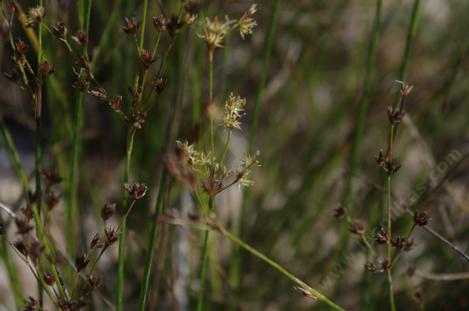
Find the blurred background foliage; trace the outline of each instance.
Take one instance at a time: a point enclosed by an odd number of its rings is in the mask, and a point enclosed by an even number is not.
[[[280,1],[265,87],[260,94],[259,124],[254,134],[254,150],[260,150],[262,166],[255,172],[255,185],[246,192],[234,190],[220,198],[218,214],[228,226],[235,224],[240,216],[242,196],[247,194],[242,236],[247,242],[276,259],[310,284],[351,310],[375,310],[388,305],[385,274],[365,272],[366,251],[352,236],[343,252],[339,252],[343,222],[331,216],[338,204],[343,203],[359,104],[363,88],[368,46],[373,29],[375,1]],[[395,154],[402,167],[395,178],[394,197],[404,201],[434,173],[441,171],[440,178],[455,166],[442,188],[425,194],[425,199],[419,207],[430,211],[432,227],[465,250],[469,232],[468,152],[469,42],[467,38],[469,1],[424,0],[420,4],[418,24],[405,80],[415,86],[405,109],[412,120],[400,127]],[[166,151],[176,139],[193,139],[202,128],[208,96],[208,63],[205,45],[193,28],[184,28],[178,36],[163,73],[169,82],[161,97],[147,99],[155,104],[142,130],[137,133],[132,171],[133,178],[151,186],[152,194],[133,211],[128,222],[129,243],[126,294],[126,310],[131,310],[137,301],[150,221],[160,172]],[[385,223],[380,171],[373,160],[378,151],[386,147],[387,131],[386,108],[394,103],[399,88],[397,84],[414,0],[383,1],[381,29],[369,94],[363,140],[359,148],[359,170],[351,177],[353,192],[352,215],[365,223],[368,232]],[[119,118],[93,97],[85,95],[79,175],[79,210],[77,248],[83,248],[95,231],[100,208],[107,201],[120,201],[124,161],[126,130]],[[249,254],[241,252],[240,287],[234,290],[230,285],[231,245],[222,238],[216,238],[210,256],[209,309],[278,310],[326,310],[324,305],[310,301],[294,291],[290,282]],[[469,282],[431,280],[418,274],[411,277],[406,274],[407,267],[413,266],[423,273],[443,274],[468,272],[468,264],[445,245],[424,231],[416,229],[414,250],[404,255],[395,271],[395,289],[398,310],[417,310],[419,305],[414,293],[421,292],[426,310],[463,310],[469,306]],[[254,34],[244,41],[232,35],[215,55],[215,98],[221,104],[231,91],[248,99],[247,112],[242,132],[234,137],[228,161],[238,162],[245,152],[263,65],[267,34],[275,0],[259,2]],[[131,100],[128,89],[139,66],[134,44],[121,30],[124,18],[141,15],[141,1],[93,1],[89,42],[95,78],[111,94],[124,96],[124,102]],[[201,241],[197,231],[166,225],[162,227],[155,260],[155,276],[152,281],[150,305],[159,309],[191,309],[197,296],[198,257]],[[71,86],[73,58],[51,35],[45,35],[45,56],[55,68],[55,82],[46,84],[43,139],[46,167],[59,171],[66,184],[70,157],[71,126],[77,93]],[[11,133],[27,172],[33,172],[34,120],[28,97],[2,75],[0,79],[0,114]],[[3,146],[0,155],[0,201],[14,206],[20,199],[22,190]],[[80,28],[75,1],[46,0],[47,22],[64,21],[72,35]],[[251,1],[202,1],[200,16],[241,16]],[[174,183],[165,203],[165,213],[185,217],[188,212],[194,212],[182,187]],[[101,291],[106,296],[113,297],[116,253],[111,251],[99,268],[105,277]],[[151,0],[149,16],[178,12],[180,1],[161,1],[161,6]],[[0,281],[0,304],[11,305],[12,295],[3,265]],[[63,244],[63,205],[55,210],[54,236]],[[3,41],[0,50],[2,72],[11,67],[7,42]],[[26,296],[36,293],[28,272],[20,272]],[[404,230],[410,221],[403,216],[395,220],[396,228]],[[27,40],[21,28],[16,23],[13,36]],[[148,18],[147,43],[156,40]],[[25,9],[35,5],[35,1],[19,1]]]

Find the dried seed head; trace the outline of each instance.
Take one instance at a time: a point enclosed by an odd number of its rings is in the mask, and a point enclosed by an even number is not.
[[[155,17],[157,16],[153,17],[153,23],[157,31],[162,31],[166,30],[167,25],[167,21],[164,16]]]
[[[365,264],[365,269],[370,272],[375,272],[377,271],[377,267],[374,263],[370,262],[369,262]]]
[[[91,288],[95,289],[99,287],[101,284],[101,279],[102,278],[98,277],[92,275],[89,275],[88,278],[88,282]]]
[[[222,182],[219,180],[213,178],[209,178],[204,181],[203,186],[205,191],[210,197],[214,197],[215,195],[221,191],[222,187]]]
[[[192,25],[193,23],[197,17],[201,6],[199,1],[191,0],[184,5],[184,9],[186,13],[186,15],[185,20],[188,25]]]
[[[72,38],[78,45],[82,46],[86,45],[88,41],[88,37],[86,33],[82,30],[79,30],[74,37],[73,35]]]
[[[17,43],[16,41],[15,47],[16,45],[16,51],[19,53],[17,54],[23,55],[25,54],[28,48],[27,44],[22,40],[20,38]]]
[[[131,184],[127,183],[123,185],[126,191],[127,191],[129,195],[133,200],[137,200],[143,198],[145,195],[148,189],[148,188],[145,184],[141,183],[135,183]]]
[[[390,123],[394,125],[400,123],[405,114],[405,112],[401,111],[398,109],[391,106],[388,106],[387,111],[388,119]]]
[[[401,87],[400,92],[402,96],[407,97],[409,95],[413,88],[414,87],[406,82],[400,81],[395,81],[400,84],[401,84]]]
[[[180,21],[179,20],[177,16],[173,15],[172,15],[167,23],[167,29],[168,33],[171,38],[174,38],[181,28],[183,27],[184,23]]]
[[[118,232],[112,227],[106,227],[105,232],[105,247],[107,247],[111,245],[117,241],[118,239]]]
[[[105,89],[101,88],[99,88],[89,91],[89,94],[96,98],[100,100],[105,101],[107,100],[107,91]]]
[[[139,24],[135,19],[134,17],[130,18],[131,19],[125,18],[124,26],[123,24],[122,28],[123,30],[126,34],[131,35],[135,35],[137,32],[139,28]]]
[[[210,53],[215,49],[223,47],[223,41],[227,34],[232,30],[233,26],[236,22],[235,20],[231,20],[227,17],[225,17],[225,21],[223,23],[217,16],[212,20],[206,18],[204,22],[203,28],[203,33],[198,35],[198,36],[204,40],[208,48]],[[212,57],[212,55],[209,56]]]
[[[376,163],[386,172],[389,174],[387,175],[392,175],[397,172],[400,168],[401,166],[397,164],[392,160],[387,158],[384,154],[382,150],[380,150],[378,154],[375,158]]]
[[[44,281],[45,281],[47,285],[52,286],[53,286],[55,282],[55,278],[53,274],[49,271],[48,271],[44,273]]]
[[[156,58],[154,58],[151,51],[144,49],[142,49],[140,54],[140,58],[142,62],[145,69],[148,69],[156,60]]]
[[[249,35],[253,33],[253,28],[258,25],[257,24],[257,23],[252,17],[255,13],[257,10],[257,4],[252,4],[248,9],[243,15],[238,22],[238,24],[240,35],[242,39],[245,39],[245,36]]]
[[[85,92],[89,89],[90,83],[89,79],[86,77],[79,77],[76,81],[72,83],[72,88],[80,92]]]
[[[58,174],[56,172],[50,171],[44,171],[43,170],[42,175],[46,183],[47,187],[51,187],[58,184],[62,181],[62,177]]]
[[[29,255],[34,262],[37,262],[41,255],[43,254],[44,250],[44,245],[42,245],[39,241],[35,240],[32,240],[29,247]]]
[[[26,206],[20,209],[22,213],[26,219],[31,220],[33,217],[33,212],[32,207],[28,205],[29,206]]]
[[[38,310],[39,308],[39,306],[37,302],[33,297],[29,296],[24,302],[25,304],[23,308],[24,311],[29,311]]]
[[[430,218],[427,212],[425,211],[416,211],[414,215],[413,220],[415,224],[420,226],[424,226],[428,224]]]
[[[52,31],[55,36],[59,39],[65,39],[65,38],[67,34],[67,29],[64,23],[59,21],[52,27]]]
[[[77,256],[75,259],[75,265],[77,272],[81,272],[84,268],[85,269],[89,262],[89,259],[88,259],[86,254],[84,254]]]
[[[141,129],[146,119],[146,113],[138,109],[134,109],[132,112],[131,120],[131,124],[134,128],[139,129]]]
[[[36,24],[41,22],[45,16],[46,14],[46,10],[43,8],[45,7],[37,6],[39,7],[30,8],[28,12],[28,21],[27,26],[30,27],[34,26]]]
[[[397,237],[391,240],[391,245],[397,249],[403,249],[406,243],[406,241],[404,237],[398,236]]]
[[[45,200],[46,202],[47,207],[48,205],[49,210],[51,210],[57,205],[60,200],[60,196],[55,194],[53,191],[48,191],[50,192],[47,192]]]
[[[386,259],[386,260],[383,261],[381,265],[383,270],[386,271],[390,269],[391,267],[391,263],[390,261]]]
[[[349,226],[349,231],[354,234],[361,235],[365,233],[365,231],[364,227],[360,222],[356,221],[352,221]]]
[[[90,243],[90,249],[94,249],[95,250],[103,248],[105,245],[105,244],[104,240],[100,237],[98,233],[97,232]]]
[[[29,219],[28,219],[17,217],[16,219],[15,217],[15,222],[17,229],[17,233],[20,235],[27,235],[33,228],[33,226],[29,224]]]
[[[153,88],[153,89],[157,95],[161,94],[165,88],[167,84],[167,80],[166,78],[158,77],[154,79],[152,84]]]
[[[109,101],[108,104],[111,109],[115,111],[119,111],[121,110],[122,102],[122,96],[119,96],[114,99]]]
[[[374,239],[378,244],[387,244],[388,242],[388,236],[386,232],[385,232],[383,228],[380,228],[375,232]]]
[[[27,244],[26,246],[25,242],[21,239],[14,241],[13,245],[19,253],[20,253],[24,256],[28,256],[29,252],[28,251]]]
[[[116,210],[116,203],[106,203],[101,210],[101,218],[104,220],[102,221],[106,221],[113,216]]]

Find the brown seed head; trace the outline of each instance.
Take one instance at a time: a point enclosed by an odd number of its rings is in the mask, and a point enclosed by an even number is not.
[[[28,219],[17,217],[16,219],[15,217],[15,222],[17,229],[17,233],[21,235],[27,235],[33,228],[33,226],[29,224],[29,219]]]
[[[383,228],[380,228],[375,232],[374,239],[378,244],[387,244],[388,242],[388,236],[386,232],[385,232]]]
[[[20,253],[24,256],[28,256],[28,249],[25,243],[22,239],[21,239],[14,241],[13,245],[19,253]]]
[[[101,279],[102,278],[90,275],[89,274],[88,281],[89,285],[94,289],[98,288],[101,284]]]
[[[349,226],[349,231],[354,234],[361,235],[365,233],[365,231],[364,227],[360,222],[356,221],[352,221]]]
[[[167,84],[167,79],[160,77],[154,79],[152,84],[153,88],[153,89],[157,95],[161,94],[165,88]]]
[[[102,221],[106,221],[113,216],[116,210],[116,203],[106,203],[101,210],[101,218],[104,220]]]
[[[22,40],[20,38],[16,44],[15,43],[16,49],[16,51],[19,53],[17,54],[23,55],[25,54],[28,48],[27,44]]]
[[[416,211],[414,215],[413,220],[415,224],[420,226],[424,226],[428,224],[430,218],[428,213],[425,211]]]
[[[122,96],[119,96],[114,99],[109,101],[109,103],[108,104],[111,109],[115,111],[119,111],[121,110],[122,100]]]
[[[137,32],[139,28],[139,24],[135,19],[134,17],[130,18],[125,18],[125,21],[123,26],[122,27],[123,30],[126,34],[131,35],[135,35]]]
[[[42,245],[39,241],[35,240],[32,240],[29,247],[29,255],[34,262],[37,262],[41,255],[43,254],[44,250],[44,245]]]
[[[204,189],[209,196],[213,198],[216,194],[220,192],[222,188],[222,184],[221,181],[213,178],[209,178],[205,180],[203,184]]]
[[[107,247],[111,245],[117,241],[118,239],[118,232],[112,227],[106,227],[105,232],[105,247]]]
[[[86,33],[82,30],[79,30],[74,37],[73,35],[72,38],[77,44],[82,46],[86,45],[88,41],[88,37]]]
[[[64,23],[59,21],[52,27],[52,31],[55,36],[59,39],[65,39],[65,38],[67,34],[67,29]]]
[[[105,243],[103,239],[102,240],[98,233],[97,232],[90,243],[90,249],[94,249],[95,250],[103,248],[105,245]]]
[[[144,49],[142,49],[140,55],[141,60],[145,69],[148,69],[156,60],[156,58],[154,58],[151,51]]]
[[[178,17],[174,15],[172,15],[167,24],[167,29],[168,33],[171,38],[174,38],[181,28],[183,27],[184,23],[181,21],[179,21]]]
[[[167,21],[164,16],[155,17],[157,16],[153,17],[153,23],[157,31],[162,31],[166,30],[167,25]]]
[[[57,205],[60,200],[60,196],[55,194],[53,191],[48,191],[50,192],[47,192],[45,200],[46,202],[47,207],[48,205],[49,210],[51,210]]]
[[[370,262],[369,262],[365,264],[365,269],[370,272],[375,272],[377,271],[377,267],[374,263]]]
[[[89,262],[89,260],[86,255],[87,254],[83,254],[78,256],[75,258],[75,266],[78,272],[83,271],[81,270],[85,269]]]
[[[334,208],[334,212],[333,216],[336,218],[341,219],[346,215],[346,209],[341,205],[339,205],[335,210]]]
[[[107,91],[105,89],[101,88],[96,88],[96,89],[89,91],[89,94],[96,98],[100,100],[105,101],[107,100]]]
[[[49,271],[45,272],[44,273],[44,281],[50,286],[54,285],[55,281],[55,278],[53,274]]]
[[[140,199],[144,197],[148,189],[148,188],[145,184],[141,183],[135,183],[131,184],[127,183],[123,185],[126,191],[127,191],[129,195],[132,199],[136,200]]]
[[[42,174],[47,186],[50,187],[59,184],[62,180],[61,176],[55,172],[51,171],[43,171]]]

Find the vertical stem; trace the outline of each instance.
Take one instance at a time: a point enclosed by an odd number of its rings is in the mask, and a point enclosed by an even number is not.
[[[209,53],[209,107],[214,104],[213,99],[213,50],[210,50]],[[210,120],[210,142],[212,157],[216,156],[215,155],[214,136],[214,126],[213,117],[209,114]]]
[[[389,172],[387,178],[386,188],[386,192],[387,200],[386,198],[387,206],[387,234],[389,240],[387,244],[387,261],[389,266],[387,269],[387,274],[389,289],[389,299],[390,307],[391,311],[395,311],[395,303],[393,287],[391,266],[392,264],[392,246],[391,242],[392,236],[392,178],[392,174],[393,173]],[[389,135],[387,158],[391,161],[393,157],[394,125],[391,125]]]
[[[205,294],[206,274],[208,252],[209,230],[205,230],[204,232],[204,236],[202,252],[201,258],[200,263],[201,261],[200,283],[199,294],[198,298],[197,311],[203,311],[204,309]]]
[[[165,167],[163,167],[163,172],[161,178],[159,187],[158,196],[155,208],[155,215],[151,227],[149,244],[145,267],[143,283],[140,293],[139,304],[139,311],[144,311],[146,303],[150,281],[153,260],[158,234],[158,217],[162,211],[166,186],[166,177],[167,173]]]
[[[125,240],[126,230],[126,219],[123,219],[119,236],[118,264],[117,287],[116,307],[116,311],[122,311],[123,309],[124,279],[125,269],[125,250],[126,244]],[[129,124],[128,136],[127,138],[126,157],[125,164],[124,183],[128,183],[129,179],[132,152],[133,148],[135,129]],[[144,0],[142,23],[141,28],[139,46],[140,52],[143,48],[145,35],[144,37],[148,7],[148,0]],[[123,210],[127,207],[128,195],[126,191],[124,191],[124,199]],[[139,80],[139,75],[137,74],[135,81],[135,84],[138,88]]]
[[[125,244],[126,220],[124,217],[121,222],[119,237],[118,265],[117,286],[117,294],[116,311],[123,311],[123,297],[124,287],[125,253]],[[132,127],[129,131],[126,150],[125,171],[124,176],[124,184],[129,182],[130,169],[133,146],[135,131]],[[124,190],[124,202],[122,207],[124,212],[128,202],[128,193]]]

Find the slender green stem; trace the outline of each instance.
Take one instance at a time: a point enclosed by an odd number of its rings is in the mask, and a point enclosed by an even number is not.
[[[231,133],[232,133],[231,129],[228,129],[227,137],[226,140],[222,155],[220,162],[222,164],[223,164],[228,150],[229,145],[231,138]]]
[[[123,311],[123,300],[125,275],[125,268],[126,224],[126,219],[123,219],[119,236],[118,266],[117,285],[116,311]],[[129,178],[132,153],[135,133],[135,129],[130,125],[127,142],[125,166],[124,182],[128,184]],[[146,20],[148,11],[148,0],[144,0],[143,9],[143,13],[139,45],[139,55],[144,45]],[[127,192],[124,190],[124,208],[127,206],[128,196]],[[135,83],[138,87],[139,80],[139,76],[137,73]]]
[[[16,266],[12,260],[8,247],[6,236],[0,237],[1,240],[0,253],[3,259],[8,277],[10,281],[10,285],[14,295],[15,302],[18,308],[23,304],[23,291],[17,270]]]
[[[289,279],[299,287],[303,291],[307,292],[312,298],[316,298],[325,303],[333,309],[343,311],[346,310],[329,299],[324,295],[307,284],[298,278],[286,269],[279,264],[256,249],[243,241],[228,231],[218,225],[218,228],[223,235],[242,248],[246,250],[274,268]]]
[[[153,220],[150,233],[150,237],[148,250],[145,267],[143,283],[140,293],[139,304],[139,311],[144,311],[148,294],[151,273],[154,254],[156,248],[156,244],[158,235],[158,221],[157,217],[161,214],[163,207],[164,197],[166,189],[166,177],[167,173],[165,168],[163,168],[163,172],[161,177],[157,200],[155,208],[155,216]]]
[[[213,97],[213,51],[209,51],[209,106],[210,106],[214,104]],[[210,120],[210,143],[212,156],[213,158],[215,154],[214,135],[214,126],[213,117],[209,114]]]
[[[72,131],[72,149],[70,170],[69,187],[67,195],[66,222],[66,238],[67,254],[73,258],[75,254],[75,225],[78,214],[77,206],[78,182],[78,175],[79,161],[81,128],[83,121],[83,101],[84,95],[82,91],[77,94],[75,116]],[[92,0],[84,0],[80,2],[82,6],[80,12],[80,20],[81,26],[86,35],[88,35],[89,29]],[[85,58],[88,58],[87,46],[85,45],[82,50],[82,53]]]
[[[125,261],[125,256],[126,220],[124,217],[120,225],[119,240],[118,263],[117,288],[117,295],[116,310],[119,311],[123,310],[123,301],[124,283]],[[130,168],[134,141],[135,129],[131,128],[129,132],[127,143],[125,164],[124,183],[129,183]],[[123,208],[127,208],[128,196],[127,191],[124,191],[124,201]]]
[[[360,149],[363,139],[365,129],[366,117],[368,108],[369,96],[373,80],[373,74],[376,62],[376,56],[379,43],[381,28],[381,16],[382,0],[377,0],[376,4],[373,30],[369,42],[366,63],[365,74],[362,93],[358,107],[358,112],[356,116],[355,132],[350,155],[348,172],[345,189],[343,203],[349,213],[354,200],[353,179],[360,169],[360,165],[359,161],[360,157]],[[344,222],[341,231],[341,244],[339,248],[339,257],[341,257],[347,246],[349,238],[349,233],[346,222]]]
[[[206,273],[208,257],[208,248],[209,236],[210,230],[205,230],[204,232],[203,245],[200,263],[201,264],[200,281],[199,295],[198,298],[197,311],[203,311],[204,309],[205,295]]]

